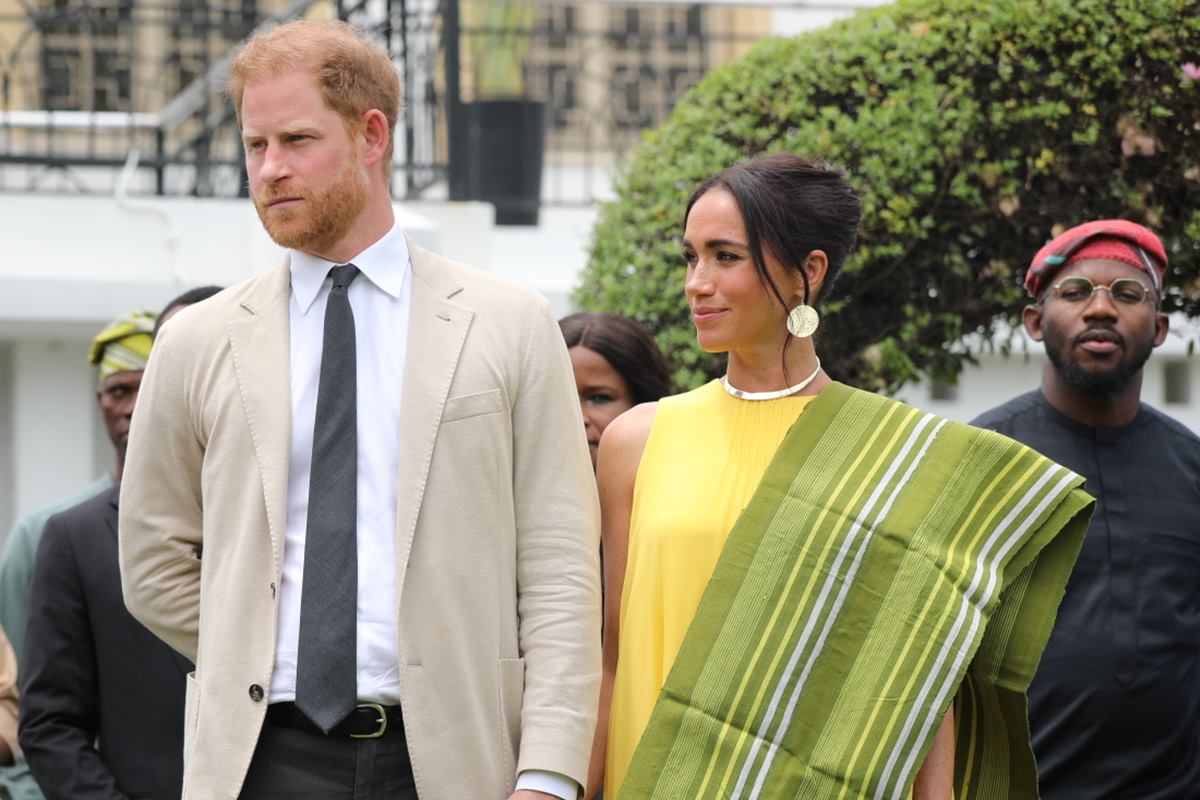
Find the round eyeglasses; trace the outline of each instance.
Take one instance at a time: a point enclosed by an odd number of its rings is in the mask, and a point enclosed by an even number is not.
[[[1130,277],[1117,279],[1106,285],[1097,285],[1085,277],[1079,276],[1064,279],[1052,287],[1057,298],[1067,303],[1080,304],[1090,302],[1096,290],[1103,290],[1108,292],[1113,301],[1126,305],[1137,305],[1146,300],[1151,291],[1139,281]]]

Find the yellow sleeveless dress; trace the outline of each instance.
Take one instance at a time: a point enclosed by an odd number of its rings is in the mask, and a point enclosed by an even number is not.
[[[693,391],[660,400],[635,481],[628,547],[628,559],[621,602],[619,659],[612,700],[606,759],[605,797],[615,799],[659,693],[695,613],[730,530],[753,495],[784,436],[813,397],[795,396],[766,401],[739,400],[729,395],[716,380]]]

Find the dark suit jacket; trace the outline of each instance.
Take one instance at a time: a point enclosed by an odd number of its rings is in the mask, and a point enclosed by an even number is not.
[[[117,545],[118,488],[113,488],[50,518],[39,545],[30,599],[30,616],[20,676],[21,696],[19,739],[31,769],[48,800],[83,800],[87,798],[179,798],[181,794],[185,677],[192,665],[143,627],[127,612],[122,595]]]

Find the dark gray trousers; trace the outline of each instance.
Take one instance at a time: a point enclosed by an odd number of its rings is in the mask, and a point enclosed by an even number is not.
[[[327,737],[317,733],[266,723],[263,728],[240,797],[246,800],[417,800],[411,765],[402,728],[375,739],[356,739]]]

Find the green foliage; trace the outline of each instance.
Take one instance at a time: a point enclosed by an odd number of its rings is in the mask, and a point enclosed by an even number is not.
[[[1162,235],[1172,260],[1164,309],[1200,316],[1200,80],[1190,80],[1181,65],[1200,61],[1200,10],[1193,0],[903,0],[796,38],[766,40],[738,62],[714,70],[680,102],[664,125],[647,133],[618,182],[618,199],[604,208],[593,238],[590,263],[574,300],[584,308],[625,313],[654,329],[684,388],[721,372],[723,360],[697,350],[682,291],[683,269],[679,243],[684,205],[694,187],[723,167],[756,153],[785,150],[844,165],[865,202],[861,241],[825,304],[817,349],[833,376],[861,386],[889,391],[924,374],[953,376],[971,356],[963,337],[1006,329],[1026,301],[1021,282],[1030,258],[1053,234],[1088,219],[1122,217],[1146,223]]]

